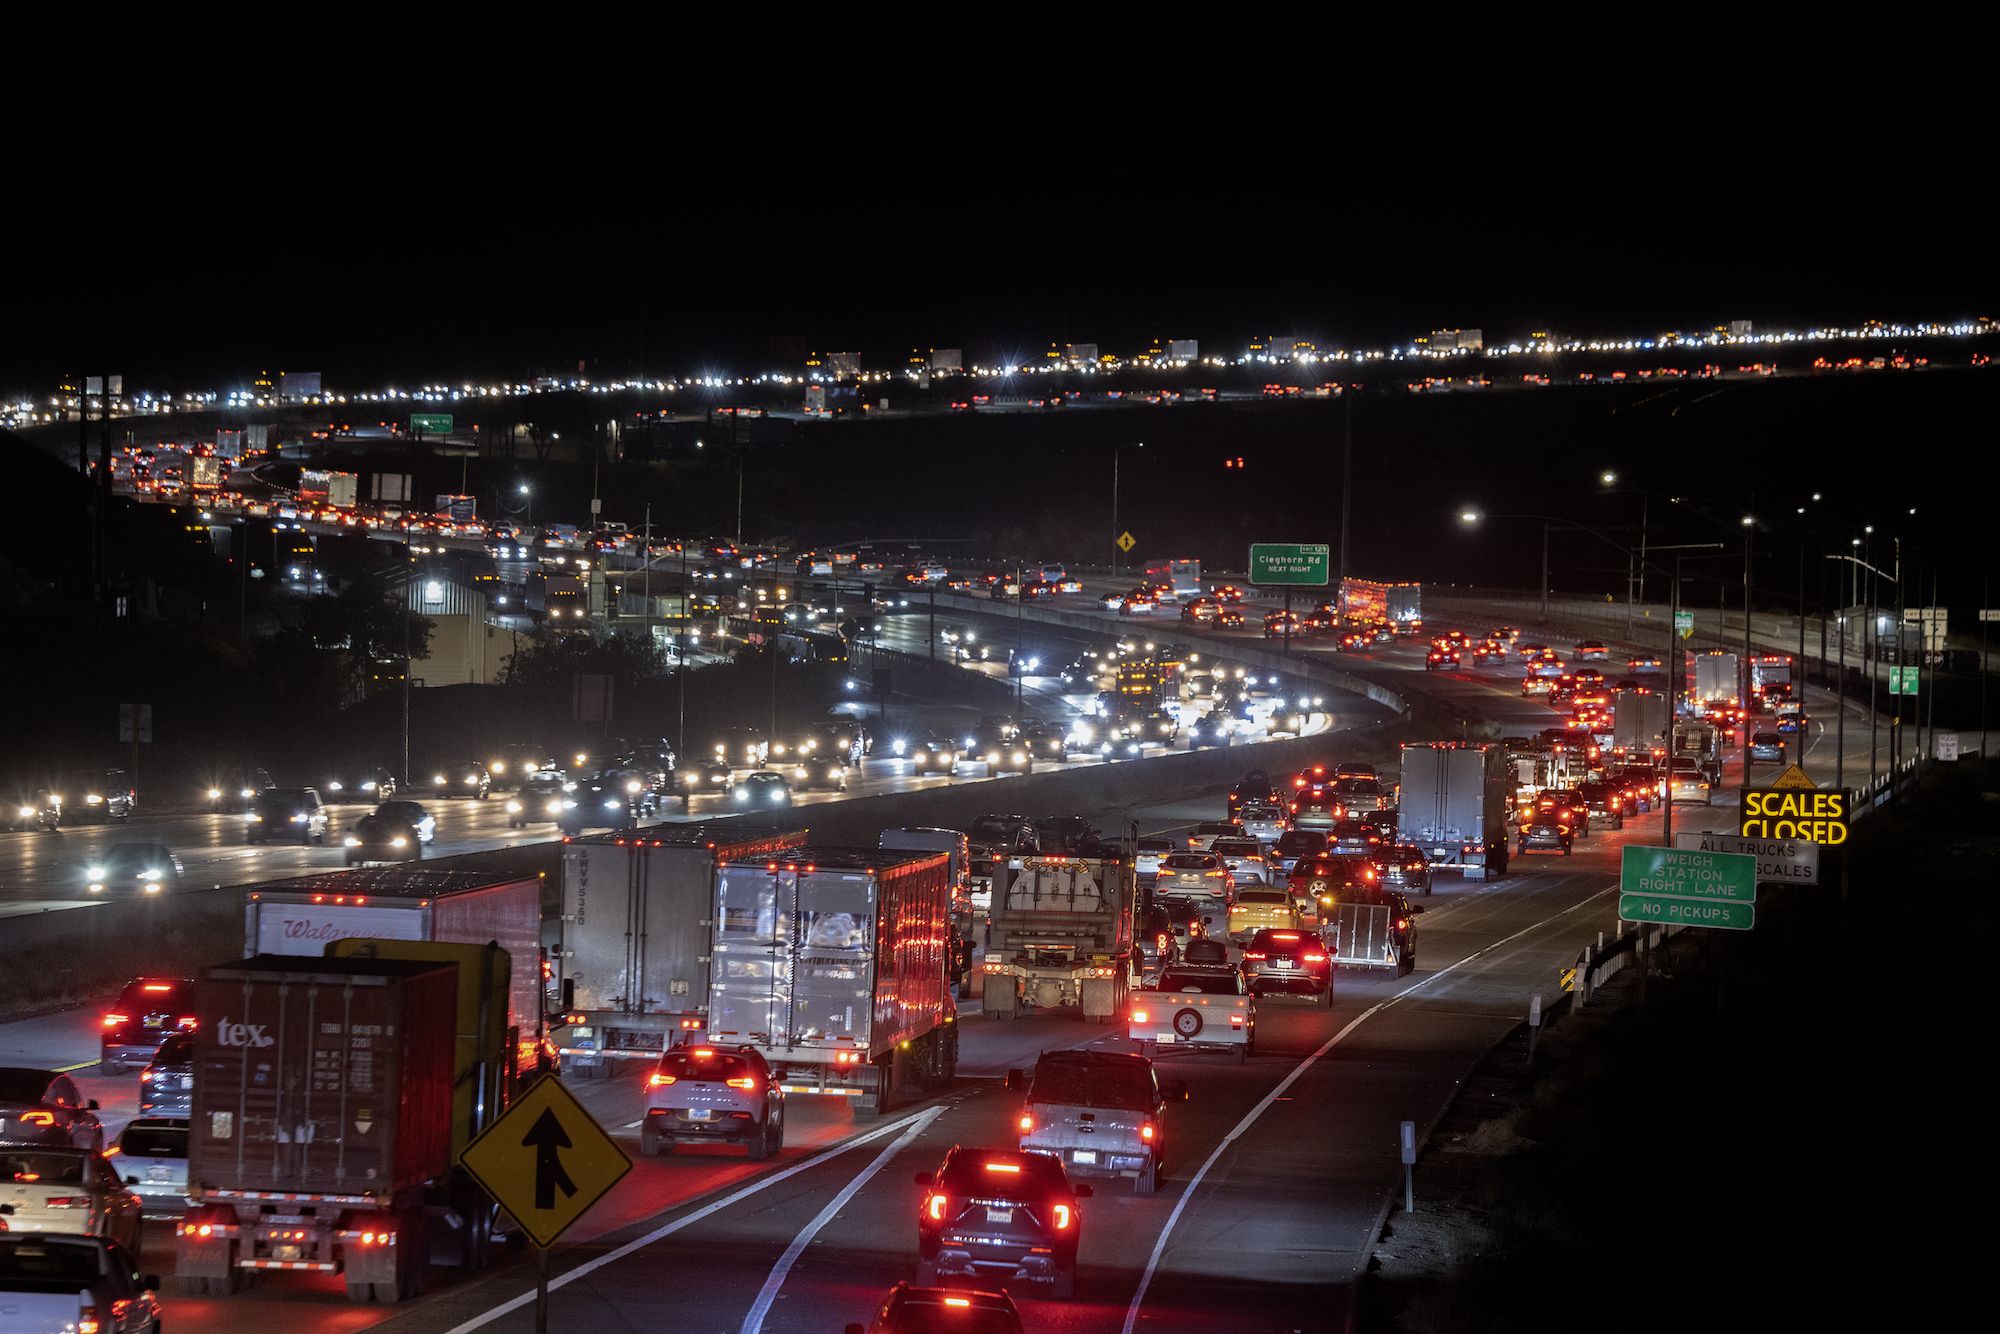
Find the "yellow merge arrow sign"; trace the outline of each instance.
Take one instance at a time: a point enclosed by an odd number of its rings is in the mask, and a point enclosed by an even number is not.
[[[1116,544],[1122,552],[1129,552],[1136,544],[1136,539],[1128,530],[1122,533],[1116,540]]]
[[[506,1112],[464,1150],[460,1161],[467,1171],[519,1224],[535,1245],[547,1249],[631,1169],[631,1161],[553,1075],[542,1077],[517,1098]]]

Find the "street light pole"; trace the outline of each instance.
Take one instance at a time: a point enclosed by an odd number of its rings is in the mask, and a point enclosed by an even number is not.
[[[1550,532],[1551,526],[1546,520],[1543,524],[1541,554],[1541,568],[1539,590],[1540,611],[1542,621],[1545,627],[1549,616],[1549,574]]]

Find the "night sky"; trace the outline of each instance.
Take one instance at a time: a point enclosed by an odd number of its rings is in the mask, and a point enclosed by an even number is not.
[[[1379,346],[1442,326],[1481,326],[1490,342],[1545,327],[1584,336],[1706,327],[1736,317],[1771,325],[2000,314],[2000,271],[1972,120],[1931,112],[1919,133],[1897,116],[1813,113],[1770,118],[1590,122],[1474,132],[1383,132],[1367,138],[1194,135],[1158,144],[782,153],[669,169],[648,186],[607,147],[585,148],[560,172],[527,174],[479,151],[437,169],[339,170],[311,182],[251,163],[212,200],[173,190],[141,213],[35,207],[23,215],[56,253],[105,255],[102,278],[63,264],[16,267],[0,349],[0,388],[36,391],[86,357],[140,387],[190,388],[241,383],[256,369],[322,369],[339,386],[572,371],[581,359],[595,377],[794,367],[787,346],[862,350],[890,365],[912,346],[985,347],[1032,357],[1053,338],[1132,350],[1148,337],[1198,337],[1209,350],[1236,350],[1248,334],[1296,334],[1334,345]]]

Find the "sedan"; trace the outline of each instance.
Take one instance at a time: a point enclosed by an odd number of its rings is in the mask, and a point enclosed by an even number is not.
[[[432,771],[429,777],[431,795],[439,798],[460,797],[486,799],[490,793],[491,776],[483,763],[472,761],[459,761],[442,766]]]
[[[866,1334],[909,1334],[913,1331],[964,1331],[968,1334],[1022,1334],[1023,1326],[1017,1308],[1006,1292],[960,1287],[917,1287],[901,1281],[890,1292],[879,1312],[866,1328]],[[862,1331],[861,1324],[849,1324],[849,1331]]]
[[[189,1120],[163,1117],[137,1119],[128,1123],[118,1138],[116,1164],[126,1183],[140,1199],[146,1216],[178,1216],[187,1210]]]
[[[0,1203],[7,1211],[10,1232],[98,1236],[137,1253],[143,1208],[141,1199],[126,1187],[106,1156],[96,1149],[23,1147],[0,1149]]]
[[[1521,826],[1517,838],[1517,855],[1524,856],[1531,851],[1558,852],[1563,856],[1573,855],[1573,842],[1570,827],[1546,816],[1537,816]]]
[[[918,1284],[930,1287],[945,1275],[1045,1283],[1056,1300],[1073,1298],[1081,1218],[1077,1201],[1092,1196],[1091,1186],[1071,1183],[1062,1161],[1050,1154],[953,1146],[938,1171],[917,1174],[915,1183],[925,1189],[918,1215]]]
[[[765,809],[791,806],[791,788],[785,776],[773,771],[756,771],[748,774],[733,787],[732,804],[743,809]]]
[[[181,861],[162,844],[121,844],[113,846],[86,867],[86,884],[91,894],[155,894],[180,888],[183,869]]]
[[[926,774],[933,773],[951,775],[956,773],[959,748],[954,741],[928,729],[897,737],[891,744],[892,757],[907,761],[912,773]]]
[[[105,1132],[97,1114],[99,1105],[95,1099],[84,1100],[68,1075],[62,1072],[23,1067],[0,1067],[0,1144],[54,1146],[101,1150]]]
[[[421,860],[424,841],[417,830],[408,820],[379,809],[357,821],[343,841],[347,866],[355,866],[378,862],[395,862]],[[384,803],[385,807],[411,803]]]
[[[167,1037],[140,1075],[139,1111],[141,1116],[184,1117],[191,1115],[191,1092],[193,1080],[193,1043],[191,1034],[177,1033]]]
[[[1329,952],[1316,934],[1305,930],[1267,929],[1256,932],[1244,947],[1240,967],[1251,994],[1258,997],[1275,992],[1307,995],[1330,1007],[1332,999],[1332,964]]]

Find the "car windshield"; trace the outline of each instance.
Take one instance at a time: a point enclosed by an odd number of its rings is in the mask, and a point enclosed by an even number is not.
[[[981,818],[973,822],[968,831],[969,837],[976,841],[997,844],[1011,844],[1015,842],[1019,831],[1018,823],[1012,821]]]
[[[1166,856],[1162,864],[1165,869],[1178,870],[1205,870],[1218,868],[1219,862],[1217,858],[1208,854],[1179,853]]]
[[[1238,839],[1218,839],[1211,846],[1210,851],[1217,856],[1254,857],[1261,854],[1261,845],[1254,840]]]
[[[298,809],[306,804],[306,798],[303,790],[293,789],[274,789],[259,794],[255,802],[260,811],[277,811],[284,812]]]
[[[187,1158],[189,1131],[178,1127],[131,1124],[126,1127],[118,1142],[121,1153],[129,1157],[162,1158]]]
[[[960,1150],[954,1152],[941,1175],[939,1185],[969,1194],[992,1191],[999,1185],[1003,1194],[1012,1195],[1021,1190],[1037,1194],[1048,1192],[1067,1193],[1067,1177],[1059,1160],[1047,1154],[970,1151]]]
[[[0,1180],[10,1180],[17,1183],[83,1184],[86,1155],[78,1152],[64,1153],[24,1151],[16,1150],[0,1153]]]
[[[53,1077],[47,1072],[29,1069],[0,1069],[0,1102],[23,1103],[41,1103]]]
[[[413,824],[419,823],[423,817],[423,809],[414,802],[395,801],[382,804],[375,813],[378,817]]]
[[[671,1052],[662,1056],[657,1070],[660,1074],[694,1082],[718,1082],[752,1076],[757,1073],[748,1059],[743,1055],[698,1048],[687,1052]]]
[[[1029,1102],[1142,1111],[1150,1111],[1153,1105],[1152,1081],[1143,1062],[1089,1063],[1069,1061],[1045,1061],[1036,1068]]]
[[[1246,805],[1243,809],[1242,814],[1244,821],[1266,821],[1279,818],[1280,812],[1274,807],[1267,805]]]
[[[1152,853],[1166,853],[1174,846],[1170,840],[1162,838],[1140,838],[1136,845],[1137,852],[1141,854]]]
[[[952,1299],[942,1294],[914,1293],[905,1296],[890,1328],[894,1334],[933,1334],[937,1330],[948,1329],[954,1334],[1015,1334],[1021,1327],[1018,1320],[1004,1308],[976,1306],[969,1309],[947,1306]]]
[[[1284,905],[1290,897],[1285,892],[1272,890],[1244,890],[1238,892],[1237,901],[1243,904],[1274,905]]]
[[[177,1007],[182,999],[182,984],[172,982],[135,982],[128,984],[120,996],[117,1010],[130,1014],[156,1013]]]
[[[153,845],[136,845],[126,844],[114,846],[105,854],[102,863],[109,871],[125,871],[152,870],[165,867],[170,859],[164,849]]]
[[[1277,845],[1280,855],[1309,855],[1326,847],[1327,839],[1324,833],[1317,831],[1290,831],[1282,835]]]
[[[1238,976],[1234,969],[1170,969],[1161,976],[1158,987],[1160,991],[1200,994],[1238,994]]]
[[[1378,795],[1380,790],[1377,780],[1369,777],[1350,777],[1339,780],[1335,790],[1344,795]]]
[[[16,1290],[42,1290],[62,1292],[79,1290],[96,1282],[100,1274],[98,1244],[85,1240],[67,1240],[45,1236],[7,1237],[0,1234],[0,1287]]]

